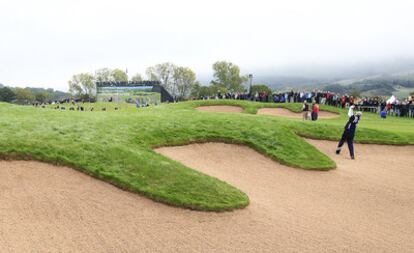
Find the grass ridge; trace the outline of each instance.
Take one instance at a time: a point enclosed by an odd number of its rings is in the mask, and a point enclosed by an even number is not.
[[[36,160],[53,164],[67,166],[108,182],[120,188],[128,190],[166,204],[195,210],[210,211],[226,211],[246,207],[249,202],[248,196],[238,189],[220,180],[194,170],[154,152],[153,148],[162,146],[185,145],[192,143],[221,142],[247,146],[273,160],[287,166],[311,170],[327,170],[335,168],[335,163],[327,156],[305,141],[302,137],[329,140],[339,140],[347,119],[346,110],[326,107],[341,114],[335,119],[304,122],[280,117],[265,117],[253,115],[260,107],[283,107],[293,111],[300,110],[302,104],[275,104],[228,100],[192,101],[138,109],[130,105],[124,105],[120,111],[94,112],[62,111],[5,104],[0,102],[0,159]],[[365,114],[357,130],[356,142],[399,145],[414,144],[414,120],[392,119],[383,122],[376,115]],[[214,104],[219,105],[234,105],[244,107],[244,113],[228,113],[198,112],[194,107]],[[116,105],[102,103],[98,105],[114,109]]]

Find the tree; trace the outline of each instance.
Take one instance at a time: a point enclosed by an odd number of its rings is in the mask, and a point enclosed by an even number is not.
[[[36,94],[35,95],[35,100],[38,102],[44,103],[45,102],[49,99],[49,94],[46,92],[41,92]]]
[[[215,95],[228,93],[229,92],[228,88],[225,87],[219,84],[214,84],[209,87],[209,88],[211,95]]]
[[[191,90],[190,97],[194,99],[197,99],[201,97],[200,92],[201,92],[201,88],[203,87],[199,82],[195,82],[195,83],[192,89]]]
[[[218,94],[219,92],[222,93],[227,91],[224,87],[224,90],[220,90],[221,88],[215,85],[205,86],[200,85],[198,82],[196,82],[191,92],[191,97],[194,98],[198,99],[200,98],[214,96]]]
[[[147,79],[151,81],[160,81],[157,74],[156,75],[156,70],[154,66],[150,67],[149,66],[146,70]]]
[[[143,79],[141,75],[142,74],[136,73],[131,79],[131,81],[137,82],[141,82]]]
[[[353,98],[357,98],[360,97],[361,93],[361,91],[357,89],[352,89],[349,95],[355,97]]]
[[[98,82],[110,82],[112,77],[112,70],[111,70],[108,68],[102,68],[95,71],[95,80]]]
[[[4,88],[0,88],[0,101],[7,102],[12,102],[15,98],[16,100],[16,95],[14,91],[11,89],[7,87],[2,87]]]
[[[54,89],[50,88],[46,89],[42,88],[33,88],[27,87],[26,89],[30,90],[35,96],[35,99],[38,93],[45,93],[44,97],[45,96],[47,96],[47,100],[61,100],[70,97],[71,94],[70,93],[62,92],[57,90],[55,91]],[[37,97],[39,98],[41,97]],[[36,99],[38,100],[40,99]]]
[[[199,92],[200,97],[212,96],[215,95],[211,86],[204,86],[200,87],[200,94]]]
[[[91,96],[95,88],[94,79],[94,78],[91,74],[87,73],[79,73],[81,74],[73,75],[71,80],[67,83],[69,83],[69,91],[73,94],[80,96],[84,95]]]
[[[95,71],[95,75],[94,77],[97,82],[126,82],[128,81],[128,77],[125,71],[124,71],[120,69],[116,69],[102,68]]]
[[[26,104],[31,103],[34,99],[33,93],[28,89],[18,88],[15,89],[15,90],[17,102],[21,104]]]
[[[180,99],[187,99],[190,94],[192,88],[194,87],[196,79],[196,75],[190,68],[186,67],[176,67],[174,68],[173,77],[173,84],[174,82],[172,94],[177,96]]]
[[[272,93],[271,89],[267,86],[263,84],[254,84],[256,85],[252,85],[251,92],[251,94],[255,94],[256,92],[260,93],[261,92],[266,92],[268,95]]]
[[[175,67],[175,65],[171,63],[167,62],[165,63],[157,64],[157,65],[147,68],[146,73],[149,80],[160,81],[162,86],[166,89],[173,95],[174,91],[173,83],[172,80]]]
[[[214,85],[220,86],[227,89],[227,90],[235,92],[244,90],[242,84],[248,80],[248,76],[240,76],[240,70],[238,66],[230,62],[223,61],[219,61],[213,64],[214,78],[215,78],[211,83]]]
[[[128,77],[125,71],[119,69],[115,69],[111,71],[111,81],[118,82],[126,82],[128,81]]]

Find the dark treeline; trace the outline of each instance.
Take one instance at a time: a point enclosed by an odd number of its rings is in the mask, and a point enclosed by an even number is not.
[[[5,102],[22,104],[43,103],[48,103],[52,101],[59,101],[70,97],[70,94],[65,92],[55,90],[51,88],[46,89],[44,88],[34,88],[28,87],[24,88],[2,86],[0,88],[0,101]]]

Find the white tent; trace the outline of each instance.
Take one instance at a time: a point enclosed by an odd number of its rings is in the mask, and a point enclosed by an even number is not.
[[[387,101],[387,104],[392,104],[396,102],[396,98],[393,94]]]

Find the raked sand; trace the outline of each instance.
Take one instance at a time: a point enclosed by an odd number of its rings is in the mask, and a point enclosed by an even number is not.
[[[259,115],[267,115],[285,117],[302,119],[304,114],[300,113],[296,113],[284,108],[262,108],[257,111],[258,116]],[[319,111],[318,116],[318,118],[323,119],[329,119],[339,117],[339,114],[325,111]]]
[[[221,213],[210,213],[186,210],[167,206],[119,189],[69,168],[59,167],[33,161],[0,161],[0,252],[7,252],[411,252],[414,247],[414,168],[413,164],[414,146],[401,147],[374,145],[356,145],[357,160],[349,160],[346,149],[340,157],[333,154],[336,142],[308,141],[334,159],[338,168],[329,172],[307,171],[283,166],[244,146],[217,143],[195,144],[185,146],[160,148],[156,151],[191,167],[230,183],[248,194],[251,202],[246,209]]]

